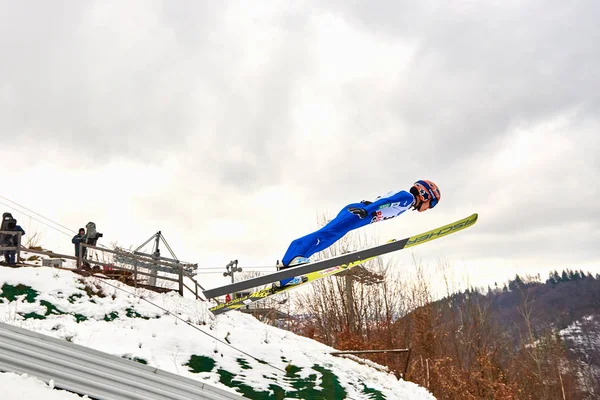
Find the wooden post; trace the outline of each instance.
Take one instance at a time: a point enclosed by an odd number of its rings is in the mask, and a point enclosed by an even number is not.
[[[83,246],[81,242],[79,242],[78,247],[79,245],[79,249],[77,259],[77,269],[83,269]]]
[[[183,285],[183,266],[181,265],[180,264],[178,269],[179,275],[179,293],[182,297],[183,295],[184,290]]]
[[[402,377],[404,380],[408,369],[410,356],[411,354],[411,350],[409,347],[404,370]]]
[[[138,276],[137,271],[138,265],[137,260],[134,264],[134,284],[137,289],[137,279],[138,281],[137,274]]]
[[[21,253],[21,238],[22,234],[19,230],[17,237],[17,249],[16,254],[17,252],[17,257],[16,261],[18,265],[19,264],[21,263],[20,251]]]

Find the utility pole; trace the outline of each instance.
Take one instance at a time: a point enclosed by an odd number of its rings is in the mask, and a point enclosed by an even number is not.
[[[234,261],[230,261],[226,266],[225,265],[227,272],[222,273],[224,277],[231,276],[231,283],[234,283],[234,274],[237,272],[242,272],[242,268],[238,267],[237,268],[238,262],[238,260],[232,260]],[[231,294],[231,298],[233,299],[235,298],[234,294]]]
[[[160,251],[159,247],[161,235],[161,231],[158,231],[155,237],[154,251],[152,254],[153,259],[158,260],[160,259]],[[150,278],[149,284],[153,286],[156,286],[156,281],[158,273],[158,265],[154,263],[154,268],[152,268],[151,272],[152,276]]]

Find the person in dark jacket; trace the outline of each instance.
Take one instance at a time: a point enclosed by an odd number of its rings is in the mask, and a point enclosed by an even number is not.
[[[77,235],[76,235],[72,238],[72,242],[75,246],[75,255],[78,259],[79,257],[79,252],[80,244],[81,242],[85,242],[84,240],[85,234],[85,230],[84,228],[80,228]],[[87,248],[83,247],[82,250],[82,258],[85,258]]]
[[[16,250],[5,250],[3,254],[6,261],[8,265],[12,265],[16,264]],[[17,247],[19,243],[18,239],[18,235],[10,235],[6,234],[5,237],[5,246],[12,246]],[[25,232],[21,226],[13,223],[8,223],[8,231],[21,232],[21,237],[25,235]]]

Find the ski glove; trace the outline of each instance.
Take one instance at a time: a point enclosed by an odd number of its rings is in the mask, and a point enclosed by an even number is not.
[[[358,218],[364,219],[366,216],[367,218],[367,213],[365,209],[361,208],[350,207],[352,208],[348,208],[348,211],[358,216],[360,217]]]

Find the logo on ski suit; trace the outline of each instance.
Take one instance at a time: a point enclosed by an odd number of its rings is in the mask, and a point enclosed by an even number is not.
[[[398,201],[394,203],[389,203],[381,205],[372,218],[371,223],[375,223],[381,221],[393,218],[400,215],[405,211],[406,211],[406,207],[403,207]]]

